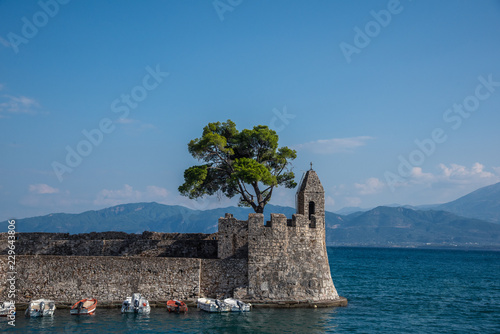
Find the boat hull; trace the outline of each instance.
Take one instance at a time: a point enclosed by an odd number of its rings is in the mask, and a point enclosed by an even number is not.
[[[251,304],[242,302],[242,301],[236,299],[230,298],[228,298],[223,301],[230,306],[231,312],[249,312],[251,309]]]
[[[8,302],[0,302],[0,317],[6,317],[9,315],[15,315],[16,313],[16,311],[15,304]]]
[[[187,306],[184,302],[177,300],[169,300],[167,303],[167,308],[168,312],[179,313],[184,313],[188,311],[188,307]]]
[[[71,316],[72,315],[91,315],[95,314],[95,312],[97,304],[97,300],[95,299],[82,299],[73,305],[70,311]]]
[[[213,313],[222,312],[229,312],[231,307],[224,302],[220,300],[207,298],[201,298],[199,299],[198,300],[198,308],[199,308],[204,311]]]
[[[145,314],[150,313],[150,306],[148,300],[141,296],[140,294],[136,293],[131,297],[127,297],[125,301],[122,304],[121,313],[132,313]]]
[[[25,312],[26,317],[42,317],[53,316],[56,308],[55,305],[54,301],[41,299],[42,300],[36,300],[31,302]]]

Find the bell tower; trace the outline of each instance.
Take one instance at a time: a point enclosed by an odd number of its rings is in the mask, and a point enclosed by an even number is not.
[[[325,211],[324,189],[316,172],[312,168],[312,162],[311,164],[311,169],[306,172],[303,176],[296,195],[296,209],[298,214],[301,214],[311,220],[314,215],[317,219],[321,218],[324,223]]]

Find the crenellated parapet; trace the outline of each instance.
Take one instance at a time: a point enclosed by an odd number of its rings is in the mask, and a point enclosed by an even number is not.
[[[248,255],[248,232],[249,226],[248,222],[234,218],[232,214],[226,213],[225,218],[219,218],[218,227],[219,231],[218,232],[218,259],[235,258],[246,258]]]
[[[339,298],[331,277],[325,241],[324,192],[316,173],[311,169],[304,176],[297,195],[297,212],[289,220],[284,214],[271,214],[269,221],[264,221],[264,215],[256,213],[249,214],[247,221],[240,221],[227,214],[225,218],[219,219],[219,255],[224,256],[234,254],[234,250],[241,246],[237,240],[247,240],[248,272],[248,285],[237,289],[238,297],[257,302],[296,301],[296,302],[311,301],[316,302],[338,300]],[[230,233],[248,233],[246,238],[237,239]]]

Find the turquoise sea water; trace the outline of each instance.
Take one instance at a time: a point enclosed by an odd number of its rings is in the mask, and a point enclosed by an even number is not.
[[[341,308],[315,309],[257,309],[245,314],[210,314],[192,309],[185,315],[170,314],[164,309],[153,309],[150,315],[121,315],[119,310],[98,309],[96,316],[86,317],[69,316],[69,310],[56,310],[55,317],[30,319],[18,314],[15,328],[7,326],[6,319],[0,319],[0,330],[10,332],[37,333],[326,333],[500,333],[500,252],[443,250],[385,249],[355,248],[327,248],[334,282],[339,294],[349,299],[349,306]]]

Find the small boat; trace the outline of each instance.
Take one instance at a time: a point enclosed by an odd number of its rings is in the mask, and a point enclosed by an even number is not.
[[[226,298],[228,299],[224,299],[224,302],[230,306],[231,310],[231,312],[249,312],[251,308],[251,304],[249,303],[245,303],[239,300],[231,298]]]
[[[150,313],[150,306],[148,300],[143,297],[140,293],[134,293],[131,297],[127,297],[122,304],[121,312],[124,313]]]
[[[30,302],[28,307],[26,310],[25,315],[29,317],[40,317],[53,316],[56,308],[55,303],[54,301],[45,299],[39,299]]]
[[[93,298],[91,299],[83,299],[79,301],[72,306],[70,310],[70,314],[73,315],[91,315],[95,314],[95,312],[97,304],[97,300]]]
[[[183,313],[187,312],[188,311],[188,307],[187,306],[183,301],[177,300],[169,300],[167,303],[167,308],[168,312]]]
[[[199,308],[205,311],[210,312],[229,312],[230,310],[230,306],[221,300],[208,298],[200,298],[197,300],[198,308]]]
[[[16,310],[15,305],[14,303],[9,302],[5,301],[7,302],[0,302],[0,316],[5,317],[6,317],[9,315],[14,315],[16,314]]]

